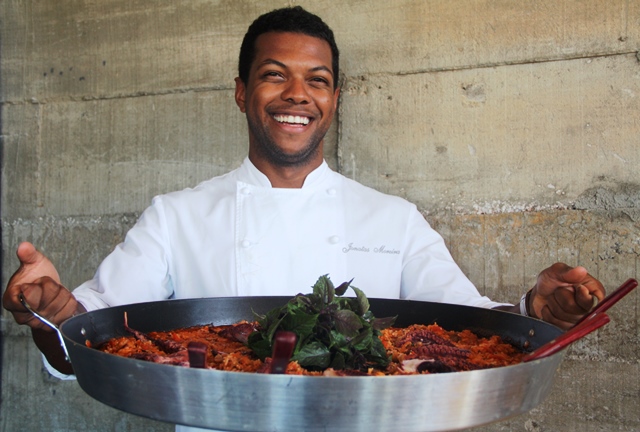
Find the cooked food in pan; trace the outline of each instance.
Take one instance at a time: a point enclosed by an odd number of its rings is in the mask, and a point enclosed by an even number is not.
[[[394,318],[376,318],[369,309],[368,300],[362,291],[346,282],[336,288],[326,275],[318,279],[311,294],[295,296],[286,304],[258,317],[253,323],[245,321],[229,325],[206,325],[168,331],[143,333],[129,327],[125,320],[125,328],[131,335],[111,339],[96,348],[116,355],[159,363],[190,367],[201,367],[229,371],[269,373],[272,369],[274,342],[279,331],[295,334],[291,355],[282,371],[289,374],[339,376],[403,375],[466,371],[511,365],[520,362],[525,353],[497,336],[481,337],[468,330],[450,331],[442,328],[436,323],[429,325],[416,324],[405,328],[393,327]],[[342,297],[349,287],[356,293],[354,298]]]

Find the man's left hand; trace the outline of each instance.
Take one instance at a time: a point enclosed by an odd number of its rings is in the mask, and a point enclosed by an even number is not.
[[[589,312],[598,302],[603,300],[605,296],[605,290],[602,284],[588,273],[584,266],[571,267],[563,263],[556,263],[540,273],[529,297],[528,310],[531,315],[555,325],[565,330],[569,328],[585,314]]]

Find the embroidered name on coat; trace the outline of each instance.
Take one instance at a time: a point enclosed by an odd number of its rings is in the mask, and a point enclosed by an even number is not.
[[[386,254],[399,255],[400,251],[394,248],[389,249],[384,245],[377,247],[370,247],[354,245],[353,243],[349,243],[348,246],[344,247],[342,250],[343,253],[356,252],[372,253]]]

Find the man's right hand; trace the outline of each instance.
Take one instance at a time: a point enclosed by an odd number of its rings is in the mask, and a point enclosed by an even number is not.
[[[59,274],[49,259],[40,252],[30,243],[26,242],[20,244],[17,250],[17,255],[20,262],[19,268],[10,279],[6,290],[3,296],[3,307],[12,313],[17,323],[27,325],[36,330],[54,331],[24,308],[19,299],[21,293],[31,308],[58,326],[68,318],[74,315],[79,305],[71,293],[61,284]]]
[[[65,374],[73,374],[72,365],[67,361],[57,336],[52,329],[26,310],[20,301],[21,294],[29,306],[39,314],[58,326],[64,321],[78,312],[84,312],[84,307],[78,303],[72,293],[61,284],[59,274],[49,259],[39,252],[31,243],[25,242],[20,244],[17,250],[17,255],[20,262],[19,268],[10,279],[6,290],[3,296],[3,307],[12,313],[17,323],[31,326],[33,340],[52,366],[59,371]]]

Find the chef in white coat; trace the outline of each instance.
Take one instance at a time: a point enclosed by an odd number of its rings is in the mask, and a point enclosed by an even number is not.
[[[5,308],[11,311],[18,323],[31,326],[35,341],[55,370],[71,375],[71,366],[64,360],[55,334],[24,310],[18,299],[20,292],[34,309],[57,324],[79,312],[123,304],[165,299],[225,296],[290,295],[308,291],[319,276],[327,273],[337,284],[350,279],[370,297],[397,298],[443,302],[504,309],[537,317],[566,328],[591,309],[594,299],[604,299],[604,288],[581,267],[572,268],[559,262],[541,273],[537,282],[515,305],[496,303],[481,295],[454,262],[440,235],[431,229],[414,205],[398,197],[383,194],[332,171],[323,159],[323,140],[338,106],[338,51],[331,30],[317,17],[297,7],[274,11],[257,19],[246,34],[241,50],[235,97],[239,109],[246,114],[249,132],[249,155],[238,169],[202,183],[193,188],[156,197],[120,245],[101,264],[93,278],[71,292],[63,286],[53,264],[29,243],[20,244],[17,252],[21,265],[10,281],[3,298]]]

